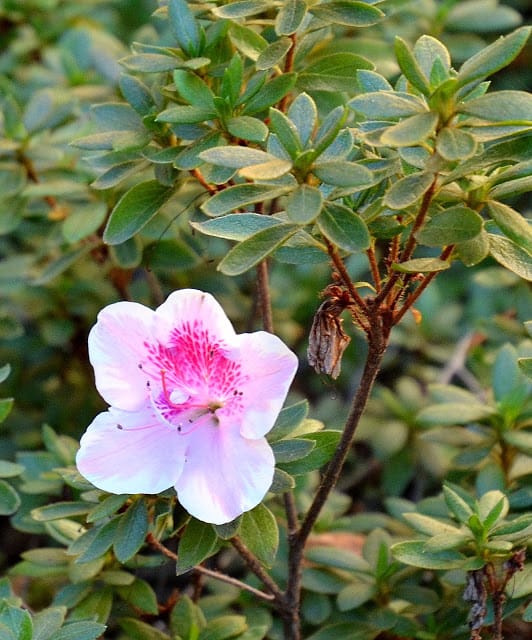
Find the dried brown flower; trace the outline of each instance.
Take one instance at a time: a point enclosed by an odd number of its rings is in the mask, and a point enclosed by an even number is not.
[[[351,339],[344,331],[342,325],[343,321],[339,316],[347,305],[345,299],[338,297],[332,297],[322,303],[315,314],[310,333],[307,354],[309,364],[314,367],[317,373],[325,373],[336,379],[340,373],[342,356]]]

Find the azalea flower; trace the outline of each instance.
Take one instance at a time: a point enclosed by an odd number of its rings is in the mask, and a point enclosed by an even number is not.
[[[96,388],[111,408],[97,416],[82,437],[77,459],[78,471],[97,487],[111,493],[137,493],[156,494],[174,485],[181,505],[197,519],[214,524],[226,523],[259,504],[271,485],[274,469],[274,455],[264,436],[273,427],[297,368],[297,358],[278,337],[263,331],[237,335],[222,308],[210,294],[190,289],[173,292],[155,311],[135,302],[118,302],[103,308],[89,335],[89,358],[95,372]]]

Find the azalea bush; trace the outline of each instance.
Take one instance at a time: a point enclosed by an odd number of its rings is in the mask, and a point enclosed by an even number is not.
[[[524,639],[532,619],[532,565],[527,558],[532,532],[532,340],[530,195],[532,110],[529,29],[518,5],[486,0],[448,1],[260,0],[214,1],[29,0],[0,3],[2,21],[0,151],[0,292],[0,501],[1,529],[0,636],[11,640],[173,640]]]

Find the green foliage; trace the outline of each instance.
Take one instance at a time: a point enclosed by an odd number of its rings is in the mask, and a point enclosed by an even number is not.
[[[519,555],[531,536],[532,433],[530,429],[532,361],[530,290],[518,279],[532,280],[530,215],[532,103],[527,88],[530,29],[516,10],[493,0],[457,2],[260,1],[160,2],[152,20],[153,2],[110,0],[30,0],[0,6],[3,29],[0,135],[0,362],[0,424],[0,515],[10,518],[2,537],[2,567],[8,577],[0,579],[0,637],[20,640],[163,639],[204,640],[282,638],[277,595],[259,581],[262,570],[282,589],[290,582],[291,516],[302,522],[342,436],[348,401],[362,376],[364,316],[343,302],[341,263],[356,293],[370,305],[384,290],[389,317],[403,320],[393,331],[379,386],[364,415],[338,485],[320,511],[302,563],[302,634],[312,640],[394,637],[466,638],[469,603],[462,598],[470,576],[496,575],[509,619],[530,621],[530,566]],[[215,526],[192,519],[182,509],[172,488],[158,496],[110,495],[90,485],[74,468],[79,435],[102,406],[96,394],[84,344],[99,309],[118,299],[136,299],[154,306],[171,290],[191,286],[216,292],[240,331],[259,329],[252,295],[254,267],[268,262],[276,330],[298,353],[302,362],[293,395],[267,436],[276,458],[275,476],[263,503],[230,523]],[[328,282],[319,332],[334,345],[344,321],[352,340],[333,388],[302,364],[320,291]],[[205,576],[199,582],[198,565],[244,579],[240,587]],[[250,579],[234,550],[243,544],[259,568]],[[21,576],[29,587],[15,592]],[[265,589],[259,600],[248,588]],[[179,597],[167,597],[178,583]]]

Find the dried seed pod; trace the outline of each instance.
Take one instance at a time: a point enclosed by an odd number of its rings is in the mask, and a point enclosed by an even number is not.
[[[341,358],[351,339],[344,331],[342,325],[343,321],[339,316],[346,307],[345,302],[339,298],[332,298],[324,301],[318,309],[314,317],[310,333],[307,354],[309,364],[314,367],[317,373],[325,373],[336,379],[340,373],[341,367]]]

